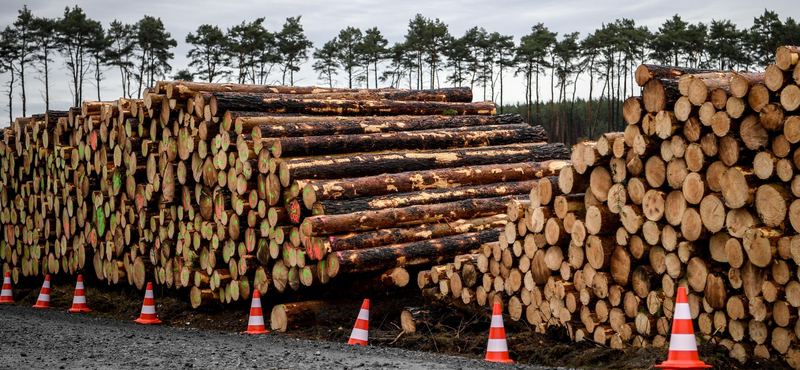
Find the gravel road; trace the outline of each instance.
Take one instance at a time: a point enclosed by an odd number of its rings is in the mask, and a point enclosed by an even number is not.
[[[61,310],[32,308],[13,306],[0,306],[0,367],[18,369],[132,369],[147,368],[166,369],[189,368],[239,369],[250,368],[285,369],[527,369],[545,370],[551,368],[497,364],[472,359],[387,348],[351,346],[345,344],[292,339],[273,334],[257,336],[157,326],[146,326],[133,323],[78,314],[69,314]]]

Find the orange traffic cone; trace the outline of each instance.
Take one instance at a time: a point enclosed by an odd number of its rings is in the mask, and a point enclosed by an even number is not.
[[[143,324],[158,324],[162,322],[156,316],[152,283],[148,281],[147,285],[146,292],[140,317],[134,321]]]
[[[4,278],[2,287],[2,291],[0,291],[0,303],[12,303],[14,302],[13,298],[12,289],[11,283],[10,272],[6,272]]]
[[[253,296],[249,318],[248,326],[247,331],[243,332],[249,334],[263,334],[268,332],[265,327],[261,302],[259,290],[255,290]]]
[[[490,362],[513,363],[514,361],[509,358],[508,350],[502,315],[502,310],[499,302],[495,302],[494,304],[490,331],[485,360]]]
[[[360,310],[357,320],[355,324],[349,340],[347,344],[353,344],[368,345],[368,336],[369,314],[369,299],[365,299]]]
[[[693,327],[692,320],[685,287],[679,287],[674,313],[674,317],[669,348],[668,360],[655,366],[666,370],[711,368],[712,367],[699,360],[696,341]]]
[[[32,307],[39,308],[50,308],[50,276],[51,275],[47,274],[38,298],[36,304]]]
[[[73,300],[73,306],[67,311],[72,312],[88,312],[92,311],[87,307],[84,285],[82,275],[78,275],[77,280],[76,287]]]

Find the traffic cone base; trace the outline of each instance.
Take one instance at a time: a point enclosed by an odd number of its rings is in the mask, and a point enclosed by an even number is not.
[[[265,325],[263,316],[263,312],[261,304],[260,294],[258,290],[255,290],[253,296],[249,317],[247,330],[241,333],[248,334],[264,334],[270,332],[265,329]]]
[[[671,334],[669,352],[667,361],[655,366],[666,370],[702,369],[711,367],[700,360],[697,349],[697,345],[692,322],[691,314],[685,287],[679,287],[675,306],[673,324]]]
[[[162,322],[156,316],[152,283],[148,282],[145,296],[141,312],[140,317],[134,321],[141,324],[158,324]]]
[[[11,283],[10,272],[6,272],[4,278],[2,287],[2,291],[0,291],[0,303],[14,303]]]
[[[73,305],[67,312],[88,312],[92,311],[87,307],[87,305],[85,294],[85,290],[82,275],[78,275],[73,301]]]
[[[352,345],[355,344],[364,345],[364,346],[368,345],[368,336],[369,314],[369,299],[365,299],[360,310],[359,314],[350,337],[348,343]]]
[[[37,308],[50,308],[50,276],[51,275],[47,274],[38,298],[36,304],[32,307]]]
[[[513,363],[514,361],[509,358],[508,350],[502,315],[502,310],[499,302],[495,302],[493,310],[491,325],[487,347],[487,351],[485,361],[507,363]]]

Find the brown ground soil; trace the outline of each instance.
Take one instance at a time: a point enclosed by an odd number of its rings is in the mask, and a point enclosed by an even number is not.
[[[442,318],[420,326],[414,334],[403,333],[400,327],[400,312],[405,307],[418,307],[426,305],[416,289],[410,288],[371,297],[370,344],[374,345],[479,358],[484,356],[489,324],[484,315],[469,315],[450,309],[444,309]],[[572,344],[564,331],[554,330],[546,334],[533,333],[523,322],[509,322],[506,316],[506,328],[511,358],[521,363],[546,366],[612,370],[650,369],[667,358],[667,348],[631,348],[620,350],[599,347],[587,342]],[[188,305],[188,292],[156,287],[155,293],[157,314],[165,325],[231,332],[244,331],[247,326],[249,302],[223,306],[215,305],[194,310]],[[138,317],[144,293],[130,287],[110,286],[90,278],[86,280],[87,301],[92,315],[124,320],[132,320]],[[346,342],[361,303],[360,299],[348,299],[332,317],[339,317],[345,312],[352,312],[352,320],[323,323],[312,327],[294,328],[284,333],[272,332],[268,334],[324,341]],[[789,369],[784,362],[750,358],[744,365],[728,357],[725,348],[710,344],[699,344],[700,357],[715,369],[746,370]],[[51,305],[54,309],[67,309],[71,306],[74,284],[74,277],[55,277],[52,282]],[[14,287],[15,305],[32,306],[39,295],[39,286],[34,286],[31,278]],[[267,323],[271,308],[276,302],[272,294],[261,299]],[[293,297],[277,297],[290,301]]]

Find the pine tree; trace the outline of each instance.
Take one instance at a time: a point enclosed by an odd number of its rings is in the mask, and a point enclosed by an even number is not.
[[[85,77],[91,68],[90,54],[91,48],[95,40],[104,38],[103,28],[99,22],[87,18],[82,9],[77,6],[71,9],[67,7],[58,28],[58,48],[63,57],[71,79],[71,85],[74,106],[80,106],[83,96],[83,86]]]
[[[317,72],[320,79],[326,81],[329,87],[334,88],[333,77],[338,74],[337,69],[341,67],[337,59],[338,52],[336,38],[325,43],[321,49],[319,48],[314,51],[313,56],[316,60],[312,68]]]
[[[187,69],[181,69],[176,72],[176,74],[171,77],[173,80],[180,81],[194,82],[194,77],[192,73]]]
[[[443,53],[446,58],[446,68],[453,72],[446,77],[446,81],[460,87],[469,80],[469,75],[468,62],[472,59],[471,52],[466,40],[463,38],[451,38],[448,48],[443,51]]]
[[[89,45],[88,52],[89,52],[94,71],[95,84],[97,91],[97,100],[101,102],[101,82],[104,78],[102,69],[107,63],[106,57],[107,51],[111,45],[111,40],[107,38],[101,27],[101,31],[103,36],[96,39]]]
[[[294,73],[300,70],[300,65],[308,59],[308,51],[313,47],[313,43],[308,40],[300,23],[301,16],[289,17],[284,24],[282,29],[276,36],[279,51],[283,65],[283,74],[282,83],[285,84],[287,73],[289,77],[289,84],[294,86]]]
[[[501,105],[500,113],[503,114],[504,92],[504,70],[513,67],[514,63],[514,50],[515,48],[514,37],[510,35],[499,35],[498,33],[496,39],[493,43],[496,49],[495,56],[496,56],[495,63],[498,67],[499,73],[498,77],[500,90],[500,107]]]
[[[231,72],[223,69],[226,47],[226,39],[224,34],[219,27],[205,24],[198,27],[196,34],[190,33],[187,35],[185,41],[194,47],[187,53],[187,57],[192,61],[188,65],[198,69],[197,74],[202,76],[204,80],[210,83],[216,82],[221,78],[228,76]]]
[[[744,43],[746,32],[739,29],[728,20],[712,20],[710,25],[708,38],[709,42],[706,47],[710,60],[718,62],[708,66],[722,70],[729,70],[738,67],[745,67],[750,64],[746,54],[742,51],[746,49]]]
[[[15,46],[16,37],[14,30],[7,26],[0,34],[0,74],[4,73],[8,73],[10,77],[6,90],[8,101],[7,108],[9,116],[9,126],[13,121],[13,94],[16,74],[13,65],[15,61],[18,50]]]
[[[430,75],[430,88],[433,89],[438,85],[438,72],[441,67],[443,55],[443,51],[449,47],[449,42],[452,38],[449,32],[447,24],[443,23],[438,18],[434,20],[426,19],[423,31],[423,42],[425,46],[425,62],[428,63]]]
[[[670,19],[664,22],[659,29],[657,34],[655,34],[650,46],[652,50],[651,58],[661,63],[669,65],[680,65],[681,52],[686,50],[687,38],[686,34],[688,23],[683,21],[677,14]]]
[[[345,29],[341,30],[335,41],[337,51],[335,55],[337,61],[344,70],[347,76],[348,84],[348,88],[353,88],[353,81],[356,76],[357,71],[355,69],[360,66],[362,57],[360,53],[362,49],[363,35],[360,29],[352,27],[348,27]]]
[[[141,97],[142,88],[145,86],[153,86],[157,77],[161,77],[170,72],[172,68],[169,62],[174,56],[170,49],[177,46],[177,42],[172,38],[170,33],[166,31],[163,23],[160,18],[156,18],[146,15],[136,25],[137,56],[139,60],[139,69],[136,75],[138,82],[138,92],[137,96]]]
[[[22,115],[27,117],[26,71],[26,67],[32,63],[34,59],[33,57],[35,49],[35,27],[34,22],[35,18],[30,10],[24,5],[22,10],[18,10],[18,16],[13,24],[15,32],[15,41],[14,46],[18,51],[15,66],[16,72],[20,78],[21,95],[22,103]]]
[[[782,40],[781,33],[782,24],[776,12],[765,9],[764,14],[754,18],[754,25],[750,28],[749,39],[749,48],[752,56],[757,66],[764,68],[772,63],[775,51]]]
[[[264,28],[263,23],[265,18],[261,17],[250,23],[243,22],[239,25],[229,28],[226,34],[226,52],[228,56],[224,64],[238,73],[237,82],[241,83],[266,84],[275,64],[280,63],[281,59],[276,39],[276,35]]]
[[[517,74],[524,74],[526,83],[526,92],[527,114],[530,123],[539,124],[539,120],[540,108],[539,103],[540,99],[539,78],[541,74],[545,73],[545,70],[550,67],[548,55],[551,48],[556,42],[557,33],[551,32],[543,23],[539,23],[533,27],[530,34],[521,37],[519,46],[516,51],[515,60],[518,66]],[[535,121],[532,117],[531,106],[532,102],[536,108]]]
[[[50,76],[51,64],[55,61],[51,59],[51,55],[58,45],[56,32],[59,20],[55,19],[36,17],[33,22],[34,33],[33,38],[36,51],[33,56],[34,60],[38,63],[38,70],[42,76],[39,78],[43,83],[45,88],[44,97],[46,110],[50,109],[49,103],[50,99],[49,93],[50,87]]]
[[[369,74],[370,66],[372,66],[374,79],[374,88],[378,88],[378,64],[385,60],[386,60],[388,52],[387,46],[388,42],[383,36],[377,26],[366,30],[359,52],[361,57],[361,61],[364,65],[365,74],[364,79],[367,88],[369,88]]]
[[[133,72],[134,64],[132,56],[135,46],[135,35],[136,31],[134,25],[124,24],[114,19],[110,24],[106,32],[106,37],[111,41],[105,52],[105,58],[107,65],[119,68],[121,81],[123,92],[123,97],[132,98],[131,83],[133,79]]]

